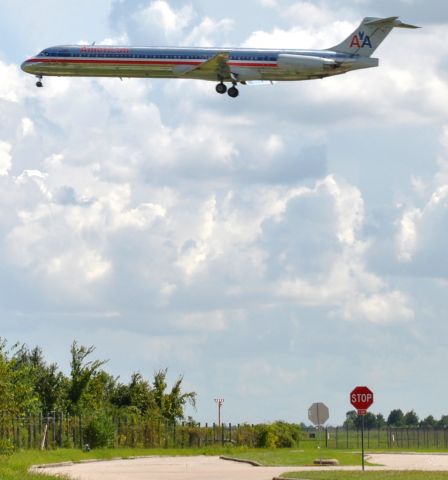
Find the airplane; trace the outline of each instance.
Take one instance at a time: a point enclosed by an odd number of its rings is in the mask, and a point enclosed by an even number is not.
[[[235,98],[239,95],[238,84],[246,85],[256,83],[318,79],[346,73],[355,70],[375,67],[379,66],[379,59],[370,57],[394,27],[414,29],[419,27],[403,23],[396,17],[380,18],[366,17],[354,32],[341,43],[325,50],[296,50],[204,48],[164,47],[146,47],[91,45],[71,45],[46,48],[37,55],[25,61],[21,66],[22,70],[37,77],[36,86],[43,87],[43,76],[98,77],[126,77],[196,79],[217,82],[216,92]],[[230,89],[225,83],[231,83]]]

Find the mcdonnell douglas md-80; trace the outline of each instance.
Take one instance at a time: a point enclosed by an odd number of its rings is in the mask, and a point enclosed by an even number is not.
[[[270,82],[320,79],[354,70],[375,67],[379,64],[378,59],[370,57],[394,27],[405,28],[419,28],[412,25],[402,23],[397,17],[381,18],[369,18],[364,19],[358,29],[340,44],[325,50],[285,50],[251,49],[186,48],[102,46],[58,46],[47,48],[37,55],[25,61],[21,67],[26,72],[37,76],[36,87],[43,87],[43,76],[104,77],[138,77],[196,79],[218,82],[215,90],[220,94],[227,94],[233,98],[240,95],[236,85],[262,81]],[[232,83],[228,89],[225,82]]]

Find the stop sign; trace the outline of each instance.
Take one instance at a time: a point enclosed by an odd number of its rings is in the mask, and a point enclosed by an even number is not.
[[[359,415],[364,415],[367,413],[367,409],[373,404],[374,400],[374,396],[372,391],[368,387],[364,386],[357,386],[350,394],[350,402],[357,410]]]

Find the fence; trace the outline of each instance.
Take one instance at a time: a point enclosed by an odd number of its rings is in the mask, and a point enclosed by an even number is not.
[[[146,420],[125,416],[112,419],[113,431],[108,447],[157,448],[189,448],[209,446],[242,445],[255,446],[255,438],[253,427],[246,425],[240,425],[234,426],[230,424],[219,426],[212,424],[178,423],[174,424],[159,420]],[[14,416],[0,412],[0,441],[7,441],[15,447],[23,449],[54,448],[82,448],[91,441],[91,425],[95,417],[70,416],[61,414],[43,415],[30,415]]]
[[[222,426],[187,423],[170,424],[163,421],[151,420],[122,416],[113,419],[109,447],[156,448],[187,448],[228,445],[253,447],[257,445],[256,428],[248,424],[238,425],[227,424]],[[0,441],[6,441],[17,448],[26,449],[51,448],[81,448],[90,441],[89,434],[93,417],[70,416],[61,414],[43,415],[27,415],[17,416],[0,412]],[[448,449],[448,429],[416,428],[382,428],[380,429],[366,429],[364,440],[367,449]],[[344,449],[359,449],[361,445],[361,432],[343,427],[335,427],[322,430],[303,430],[298,447],[315,446],[319,443],[327,448]]]
[[[385,428],[366,429],[364,435],[365,448],[370,449],[448,449],[448,429],[441,428],[411,427],[383,427]],[[355,430],[344,427],[330,427],[320,431],[308,431],[308,434],[314,442],[319,442],[327,448],[344,449],[357,449],[361,448],[361,431],[356,429]]]

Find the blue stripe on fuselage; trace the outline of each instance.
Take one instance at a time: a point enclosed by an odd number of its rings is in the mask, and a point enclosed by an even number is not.
[[[80,58],[101,58],[122,59],[126,58],[145,59],[188,60],[207,60],[222,52],[229,52],[229,61],[277,62],[279,54],[298,54],[306,56],[315,56],[342,61],[351,56],[324,50],[295,50],[283,49],[279,50],[263,49],[235,49],[172,47],[142,47],[110,46],[104,45],[78,46],[58,46],[47,48],[40,53],[37,57]]]

